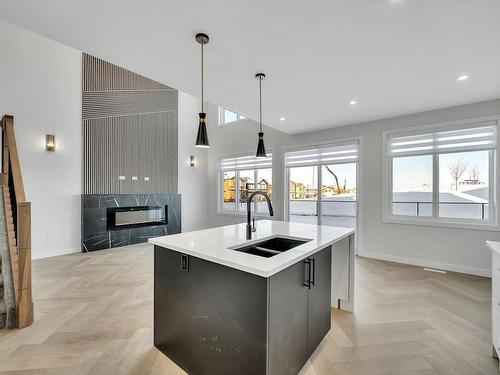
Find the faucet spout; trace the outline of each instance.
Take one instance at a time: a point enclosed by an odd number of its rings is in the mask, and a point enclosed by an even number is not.
[[[262,195],[266,199],[270,216],[274,216],[274,213],[271,201],[268,194],[266,192],[262,191],[255,191],[248,197],[247,202],[247,218],[246,235],[246,239],[249,240],[252,238],[251,212],[251,204],[253,200],[253,198],[257,195]]]

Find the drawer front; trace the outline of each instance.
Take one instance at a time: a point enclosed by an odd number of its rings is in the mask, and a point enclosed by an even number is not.
[[[492,251],[492,280],[497,282],[498,284],[500,281],[500,253],[499,255],[496,251]]]
[[[492,315],[492,343],[495,348],[497,352],[497,354],[500,353],[500,313],[498,309],[493,308]]]
[[[492,252],[492,304],[494,305],[499,303],[500,301],[500,256],[497,252]]]
[[[493,281],[492,284],[492,292],[491,297],[492,309],[492,313],[496,312],[500,313],[500,304],[499,306],[500,300],[500,287],[494,285]]]
[[[498,298],[496,298],[492,297],[492,322],[496,321],[495,320],[495,317],[500,317],[500,301],[498,301]]]
[[[492,316],[492,343],[496,350],[498,355],[500,352],[500,255],[496,251],[492,251],[492,310],[491,308]]]

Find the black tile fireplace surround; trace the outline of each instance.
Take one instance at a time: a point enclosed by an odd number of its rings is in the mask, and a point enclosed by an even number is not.
[[[82,209],[82,252],[99,250],[133,244],[147,241],[149,238],[177,233],[181,233],[181,196],[177,194],[84,194],[81,199]]]

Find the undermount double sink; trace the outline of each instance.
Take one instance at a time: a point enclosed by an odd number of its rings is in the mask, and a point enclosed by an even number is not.
[[[269,238],[261,241],[255,242],[251,244],[239,245],[229,248],[229,249],[245,253],[259,256],[269,258],[296,247],[311,241],[310,239],[300,239],[277,236],[275,237]]]

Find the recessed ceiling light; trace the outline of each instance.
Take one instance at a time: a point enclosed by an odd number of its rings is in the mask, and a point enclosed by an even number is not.
[[[468,77],[470,76],[463,74],[465,75],[461,75],[456,79],[459,81],[464,81],[470,78]]]
[[[352,100],[348,103],[353,106],[357,104],[357,100]]]
[[[280,121],[283,121],[281,122],[285,121],[285,118],[284,117],[280,117]]]

